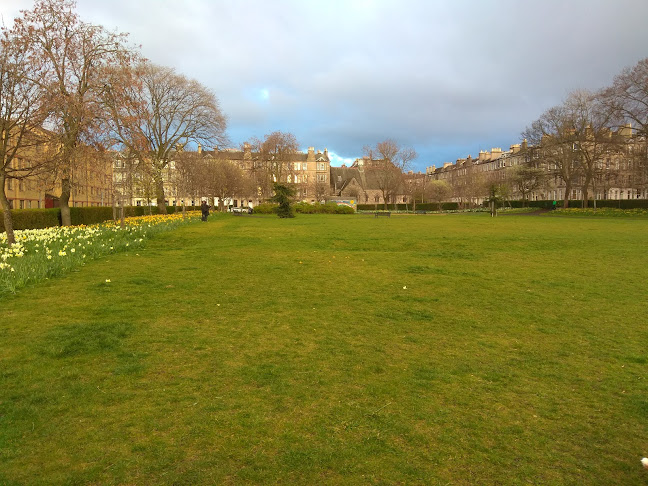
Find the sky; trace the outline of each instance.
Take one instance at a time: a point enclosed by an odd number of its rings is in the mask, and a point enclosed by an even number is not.
[[[389,138],[419,153],[412,169],[419,171],[500,146],[504,150],[521,141],[521,132],[550,107],[560,104],[571,91],[582,89],[596,90],[608,86],[621,71],[648,56],[648,0],[358,0],[77,0],[77,10],[82,20],[130,34],[130,39],[152,63],[169,66],[213,90],[228,121],[228,133],[232,147],[278,130],[294,134],[302,148],[328,149],[333,165],[348,164],[364,154],[362,149]],[[0,12],[6,25],[24,9],[32,9],[34,0],[0,0]]]

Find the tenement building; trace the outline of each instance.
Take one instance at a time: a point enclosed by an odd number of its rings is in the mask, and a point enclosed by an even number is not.
[[[610,199],[647,199],[648,193],[646,139],[633,137],[630,127],[626,126],[616,131],[609,131],[610,144],[605,144],[586,141],[579,146],[575,144],[559,146],[548,143],[534,148],[525,142],[511,146],[507,151],[497,148],[480,152],[477,158],[467,157],[452,163],[444,163],[441,167],[431,166],[426,169],[427,180],[445,181],[451,188],[452,200],[463,206],[479,205],[488,197],[490,185],[497,184],[505,194],[505,198],[511,200],[577,200],[585,198],[601,200]]]

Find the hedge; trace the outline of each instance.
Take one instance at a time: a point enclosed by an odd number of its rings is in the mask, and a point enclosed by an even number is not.
[[[596,200],[596,206],[601,208],[606,207],[610,208],[629,209],[648,209],[648,199],[623,199],[621,200]],[[500,206],[517,208],[528,207],[532,208],[553,209],[553,200],[547,200],[527,201],[523,204],[522,200],[504,201]],[[416,211],[437,211],[439,206],[435,203],[416,203]],[[358,211],[368,211],[383,210],[385,205],[379,204],[358,204]],[[405,211],[407,210],[412,211],[414,206],[410,204],[388,204],[388,210]],[[455,202],[446,202],[442,204],[442,210],[459,210],[459,204]],[[569,208],[581,208],[583,200],[569,200]],[[556,200],[556,207],[560,209],[563,205],[563,200]],[[594,201],[589,199],[588,207],[593,208]]]
[[[416,211],[438,211],[440,206],[436,203],[416,203]],[[377,211],[384,210],[384,204],[358,204],[358,211]],[[388,204],[388,210],[403,211],[413,211],[415,207],[411,204]],[[445,202],[441,204],[441,210],[457,210],[460,205],[456,202]]]
[[[57,207],[50,209],[24,209],[10,210],[13,217],[13,225],[15,230],[24,229],[40,229],[55,226],[60,226],[60,211]],[[5,232],[4,221],[4,214],[2,210],[0,210],[0,232]]]
[[[611,200],[596,200],[596,208],[601,208],[605,207],[609,208],[628,209],[644,209],[648,208],[648,200],[644,199],[633,199]],[[536,201],[526,201],[526,207],[549,209],[553,208],[553,200],[540,200]],[[583,208],[583,200],[568,200],[568,208]],[[515,208],[523,207],[523,201],[508,201],[503,205]],[[556,200],[556,208],[563,208],[563,199],[559,200]],[[588,200],[588,208],[594,208],[594,200]]]
[[[324,204],[318,203],[311,204],[303,202],[299,202],[294,205],[296,213],[305,214],[354,214],[355,212],[353,208],[345,205],[339,205],[333,202],[329,202]]]
[[[356,212],[350,207],[330,202],[325,204],[317,203],[313,204],[302,202],[298,202],[293,205],[296,213],[303,214],[353,214]],[[276,213],[278,205],[274,204],[265,203],[256,205],[252,210],[256,214],[271,214]]]
[[[49,208],[47,209],[27,209],[11,210],[13,221],[14,229],[18,230],[23,229],[39,229],[61,225],[61,221],[60,208]],[[72,225],[85,225],[98,224],[113,219],[113,207],[70,207],[70,214]],[[126,217],[149,215],[149,206],[130,206],[124,208]],[[182,207],[172,206],[167,206],[167,213],[171,214],[182,211]],[[3,213],[0,209],[0,233],[5,231]],[[151,214],[159,214],[159,208],[151,205],[150,210]],[[199,207],[187,206],[186,209],[188,211],[201,209]],[[116,213],[119,217],[119,208]]]

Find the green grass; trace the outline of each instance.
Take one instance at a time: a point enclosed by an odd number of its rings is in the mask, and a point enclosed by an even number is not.
[[[92,262],[64,278],[49,280],[0,299],[0,484],[647,484],[639,459],[648,454],[648,407],[646,299],[648,226],[646,220],[547,218],[529,216],[491,217],[477,214],[374,217],[314,215],[294,218],[214,216],[209,223],[191,225],[154,238],[143,248]]]

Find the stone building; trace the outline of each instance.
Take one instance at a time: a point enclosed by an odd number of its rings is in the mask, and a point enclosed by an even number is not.
[[[30,171],[35,158],[43,154],[23,154],[13,159],[11,171],[15,175],[6,179],[5,184],[5,191],[10,204],[13,209],[45,208],[58,207],[58,202],[61,191],[61,185],[56,166],[52,165],[46,170]],[[72,190],[69,202],[69,207],[111,206],[112,202],[113,186],[113,176],[112,165],[109,159],[94,153],[86,157],[80,157],[80,161],[76,163],[70,172],[70,178],[72,185]]]
[[[231,148],[206,150],[199,146],[195,152],[176,151],[162,174],[165,187],[165,194],[167,205],[199,205],[202,199],[208,198],[214,206],[218,205],[218,199],[204,194],[196,193],[188,197],[184,196],[178,182],[178,166],[177,161],[180,153],[188,153],[204,161],[215,163],[223,162],[232,164],[240,168],[250,179],[255,187],[247,194],[233,195],[223,202],[226,206],[239,207],[255,206],[270,197],[269,190],[273,182],[281,182],[293,184],[297,191],[298,200],[312,203],[325,200],[329,195],[330,161],[327,149],[316,151],[314,147],[309,147],[307,151],[289,154],[284,161],[266,160],[246,142],[240,150]],[[125,204],[138,205],[156,205],[155,191],[151,179],[136,161],[130,161],[122,155],[117,155],[114,159],[116,189],[124,196]]]
[[[359,204],[372,204],[377,205],[410,203],[414,195],[413,185],[417,178],[424,178],[423,174],[416,174],[412,172],[403,175],[398,169],[392,168],[394,178],[385,177],[385,171],[390,169],[383,161],[373,160],[366,156],[355,160],[351,166],[331,167],[330,193],[336,197],[356,198]]]
[[[500,148],[494,148],[489,151],[480,151],[478,158],[474,159],[470,156],[464,159],[459,159],[454,163],[445,163],[439,167],[433,166],[426,168],[426,175],[429,180],[445,180],[453,190],[452,201],[465,206],[481,204],[487,196],[489,184],[494,182],[508,188],[507,200],[520,200],[524,197],[515,181],[517,166],[531,167],[544,172],[543,183],[532,190],[527,196],[529,200],[553,200],[560,201],[566,198],[574,200],[582,199],[585,176],[577,173],[575,177],[569,194],[557,167],[543,151],[543,147],[530,147],[525,140],[521,144],[511,145],[508,151],[504,151]],[[623,127],[615,132],[611,132],[610,136],[625,137],[625,142],[617,144],[596,162],[592,179],[589,188],[589,198],[595,198],[599,200],[612,199],[648,199],[646,143],[645,139],[632,137],[630,127]]]

